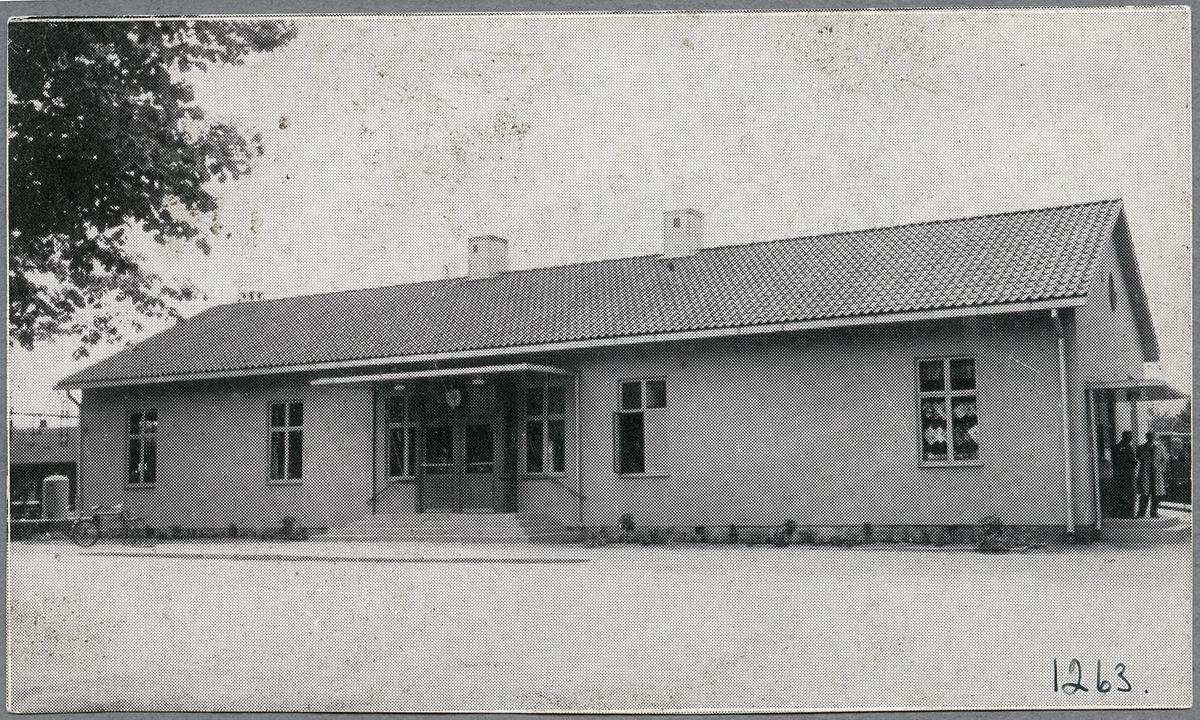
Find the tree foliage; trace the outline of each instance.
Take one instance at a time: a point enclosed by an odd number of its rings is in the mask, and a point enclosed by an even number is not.
[[[186,73],[222,63],[240,64],[248,55],[276,49],[293,39],[296,27],[279,21],[251,22],[233,20],[147,21],[16,21],[9,25],[9,342],[31,349],[37,342],[69,334],[80,339],[79,357],[100,340],[116,341],[120,335],[113,304],[123,304],[145,317],[179,316],[175,304],[199,295],[187,281],[167,280],[144,268],[144,259],[130,250],[125,233],[138,228],[160,242],[193,241],[206,254],[210,249],[200,226],[217,205],[205,185],[235,179],[249,171],[254,157],[262,153],[261,137],[226,124],[208,124],[186,80]]]

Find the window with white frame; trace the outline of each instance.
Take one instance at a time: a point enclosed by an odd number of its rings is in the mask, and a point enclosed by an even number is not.
[[[646,421],[647,411],[659,410],[666,407],[665,381],[659,379],[622,382],[621,391],[621,410],[614,414],[614,444],[615,448],[614,469],[618,474],[638,474],[646,472],[647,464]]]
[[[416,409],[416,398],[410,394],[388,398],[386,416],[389,454],[389,477],[394,480],[410,480],[416,477],[416,444],[417,432]]]
[[[922,457],[924,463],[972,463],[978,460],[977,428],[978,424],[976,370],[974,358],[948,358],[918,361],[918,371],[922,440]]]
[[[526,387],[525,395],[525,414],[526,418],[525,433],[525,472],[530,473],[565,473],[565,386],[545,384]]]
[[[271,480],[277,482],[298,481],[302,479],[303,438],[303,415],[302,402],[271,405]]]
[[[156,410],[144,410],[130,414],[129,432],[128,481],[129,485],[153,485],[156,478],[157,441],[158,418]]]

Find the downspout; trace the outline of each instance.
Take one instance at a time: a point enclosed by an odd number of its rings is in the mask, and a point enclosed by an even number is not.
[[[377,458],[378,432],[377,389],[373,383],[371,389],[372,433],[372,482],[371,511],[372,515],[377,515],[378,485],[378,465]]]
[[[1067,533],[1069,537],[1074,537],[1075,533],[1074,510],[1074,499],[1072,477],[1072,462],[1069,428],[1069,413],[1066,362],[1065,329],[1057,309],[1050,309],[1050,315],[1054,322],[1057,339],[1059,374],[1061,403],[1063,451],[1063,474],[1068,503],[1067,508]]]
[[[587,541],[587,534],[585,526],[585,503],[582,482],[582,453],[580,381],[578,369],[574,377],[575,421],[576,455],[575,469],[578,491],[579,515],[581,540],[585,545]]]
[[[1097,420],[1094,402],[1095,391],[1089,386],[1086,390],[1086,402],[1088,423],[1087,428],[1089,440],[1088,445],[1091,455],[1091,462],[1089,466],[1091,471],[1093,496],[1092,501],[1092,510],[1094,514],[1094,529],[1100,531],[1102,524],[1102,510],[1100,492],[1100,440],[1096,434],[1097,428]]]
[[[80,474],[81,476],[83,454],[82,451],[83,429],[82,416],[82,389],[80,400],[76,400],[68,389],[65,394],[76,406],[79,414],[77,424],[78,428],[77,460],[74,479],[75,493],[72,495],[68,489],[68,511],[78,510],[74,506],[78,505],[78,496],[81,489]]]

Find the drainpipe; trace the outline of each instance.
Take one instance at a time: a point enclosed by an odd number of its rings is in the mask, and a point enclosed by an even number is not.
[[[578,495],[581,542],[587,543],[587,535],[585,527],[585,505],[582,482],[582,450],[581,427],[581,407],[579,371],[577,369],[574,380],[575,420],[576,454],[576,460],[575,464]]]
[[[1071,458],[1071,453],[1069,429],[1069,411],[1066,366],[1065,332],[1061,317],[1056,308],[1049,311],[1054,322],[1057,339],[1059,375],[1061,398],[1062,432],[1064,456],[1063,474],[1068,503],[1067,514],[1067,533],[1069,537],[1074,537],[1075,533]]]
[[[78,436],[77,457],[74,482],[75,490],[74,495],[70,491],[70,483],[68,487],[68,512],[77,511],[77,507],[71,507],[78,505],[78,496],[81,490],[81,484],[80,479],[82,467],[83,454],[82,450],[83,438],[82,407],[81,403],[82,397],[82,389],[80,399],[77,401],[68,389],[65,394],[77,407],[78,416],[77,425]]]
[[[378,489],[378,462],[377,457],[378,435],[378,429],[377,388],[373,383],[371,389],[372,438],[372,456],[371,460],[372,466],[372,482],[371,511],[372,515],[377,515]]]

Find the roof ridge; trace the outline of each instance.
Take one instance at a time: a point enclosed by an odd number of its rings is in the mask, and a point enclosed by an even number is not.
[[[1032,209],[1017,210],[973,216],[948,218],[895,225],[888,225],[774,239],[727,244],[700,248],[698,252],[710,253],[729,249],[842,236],[985,219],[1024,214],[1039,213],[1097,205],[1121,203],[1121,198]],[[382,291],[394,288],[410,288],[424,284],[439,285],[473,282],[478,280],[463,276],[449,278],[437,278],[386,285],[344,289],[218,304],[205,309],[190,318],[185,318],[182,323],[218,309],[242,306],[262,306],[266,304],[376,291]],[[492,277],[576,267],[595,264],[638,260],[663,257],[661,253],[648,254],[588,260],[558,265],[546,265],[505,271]],[[478,278],[484,280],[493,278]]]
[[[701,248],[702,252],[730,248],[815,239],[902,229],[993,218],[1025,214],[1040,213],[1099,205],[1123,203],[1122,197],[1112,199],[1032,209],[1016,210],[973,216],[947,218],[891,225],[886,225],[807,235],[794,236],[785,238],[738,243]]]

